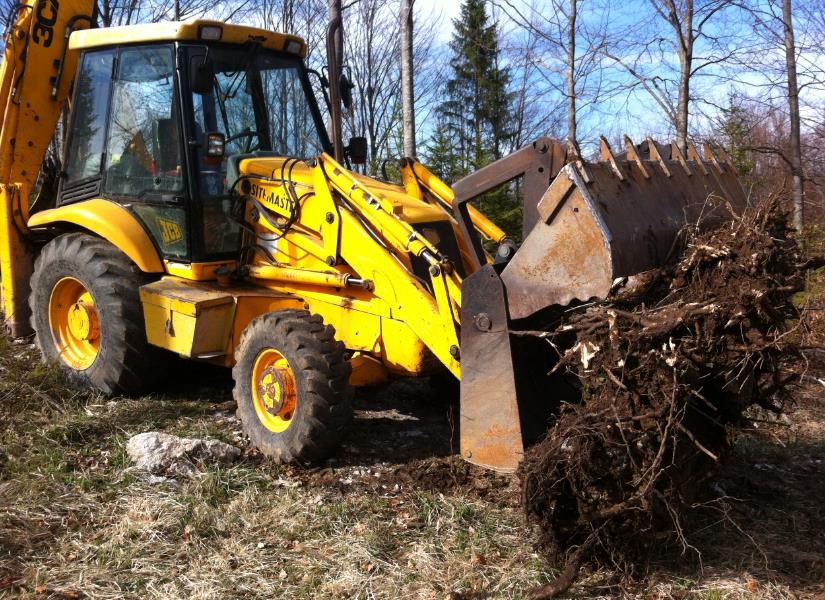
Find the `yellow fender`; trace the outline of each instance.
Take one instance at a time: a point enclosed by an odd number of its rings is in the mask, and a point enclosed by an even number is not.
[[[40,212],[32,216],[28,222],[28,228],[35,229],[60,224],[72,224],[89,231],[109,241],[128,256],[144,273],[164,273],[163,263],[151,239],[137,218],[122,206],[104,199],[93,199],[61,207]]]

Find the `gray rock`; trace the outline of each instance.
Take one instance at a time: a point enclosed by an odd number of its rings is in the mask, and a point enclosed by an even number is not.
[[[136,467],[157,475],[171,475],[192,476],[197,472],[196,465],[211,464],[230,464],[240,457],[242,451],[235,446],[216,440],[182,438],[161,432],[149,432],[136,435],[130,438],[126,446],[127,454]]]

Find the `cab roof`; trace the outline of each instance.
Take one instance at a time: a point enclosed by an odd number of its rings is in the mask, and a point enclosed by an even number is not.
[[[279,33],[244,25],[238,25],[209,20],[191,20],[182,22],[167,22],[81,30],[71,34],[69,48],[74,50],[148,42],[192,41],[219,42],[239,45],[249,42],[259,42],[262,47],[290,53],[305,58],[307,53],[306,41],[297,36]],[[204,28],[214,33],[216,27],[221,29],[220,39],[201,37]]]

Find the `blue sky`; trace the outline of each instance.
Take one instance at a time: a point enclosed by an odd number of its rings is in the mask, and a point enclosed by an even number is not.
[[[663,111],[646,91],[639,89],[633,91],[624,91],[579,112],[580,134],[586,142],[593,142],[600,133],[612,138],[626,131],[631,137],[640,139],[648,135],[664,138],[672,134],[672,129]],[[691,130],[699,136],[711,132],[718,110],[715,106],[727,106],[729,94],[740,93],[763,100],[767,92],[761,86],[767,79],[755,71],[737,70],[736,81],[731,80],[730,73],[719,68],[709,68],[694,80],[695,95],[709,101],[693,103],[691,114]],[[438,40],[444,46],[438,50],[446,61],[449,56],[447,45],[452,35],[452,20],[459,15],[461,2],[456,0],[415,0],[415,7],[419,15],[438,18]],[[645,36],[643,18],[651,13],[649,0],[628,0],[620,4],[614,3],[609,26],[617,30],[631,27],[630,35]],[[730,13],[719,21],[715,33],[737,39],[734,44],[737,48],[749,43],[750,27],[741,14]],[[812,86],[803,92],[803,111],[810,120],[822,121],[825,102],[825,88]],[[640,64],[650,75],[673,76],[672,66],[677,64],[675,53],[656,52]],[[615,83],[630,83],[634,79],[611,61],[606,61],[611,68],[607,69],[608,77]],[[518,27],[499,9],[497,15],[501,30],[509,35],[518,35]],[[556,105],[564,99],[560,96],[548,102],[548,90],[537,90],[534,100],[538,105]],[[553,56],[540,58],[551,72],[563,66]],[[539,13],[546,17],[552,5],[548,0],[543,7],[541,0],[535,0]],[[803,43],[804,25],[796,23],[798,43]],[[808,53],[805,58],[813,63],[824,58]],[[594,6],[593,0],[583,0],[582,7]],[[753,7],[767,0],[751,0]],[[781,52],[777,51],[775,58],[781,62]],[[512,0],[517,4],[524,0]],[[601,18],[601,14],[590,18]]]

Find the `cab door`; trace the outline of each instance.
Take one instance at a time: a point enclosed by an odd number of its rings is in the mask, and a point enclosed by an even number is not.
[[[116,201],[137,215],[151,235],[164,259],[189,260],[190,242],[180,116],[173,44],[131,46],[85,52],[77,80],[71,129],[66,158],[66,177],[61,189],[61,204],[93,197],[102,197]]]

